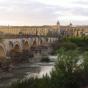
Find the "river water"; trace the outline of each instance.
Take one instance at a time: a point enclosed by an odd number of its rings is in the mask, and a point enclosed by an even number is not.
[[[28,71],[26,77],[29,78],[33,76],[34,77],[35,76],[36,78],[36,76],[40,78],[44,75],[46,75],[46,74],[50,76],[50,72],[51,72],[54,65],[54,62],[50,63],[38,63],[36,64],[40,66],[39,67],[38,71],[33,73],[32,73],[30,76]]]
[[[30,63],[20,64],[15,67],[15,69],[11,72],[0,72],[0,88],[4,88],[13,82],[20,79],[21,80],[25,78],[35,77],[36,76],[41,77],[47,73],[49,75],[51,74],[49,74],[51,70],[52,72],[52,68],[54,67],[54,62],[49,62],[51,63]]]

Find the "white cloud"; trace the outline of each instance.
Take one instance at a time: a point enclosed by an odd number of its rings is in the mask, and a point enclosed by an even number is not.
[[[72,2],[77,0],[36,0],[42,3],[43,3],[51,5],[58,5],[62,4],[65,5],[69,3],[73,3]]]
[[[64,24],[65,24],[69,21],[71,21],[78,24],[82,24],[82,20],[84,24],[85,23],[88,23],[88,0],[0,0],[0,24],[5,24],[20,25],[20,24],[23,25],[29,24],[29,25],[31,24],[36,25],[41,24],[39,25],[46,24],[51,24],[56,23],[54,22],[58,19]]]

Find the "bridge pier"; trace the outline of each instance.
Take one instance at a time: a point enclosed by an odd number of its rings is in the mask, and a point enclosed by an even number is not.
[[[4,60],[5,58],[6,60],[6,52],[5,47],[1,42],[0,44],[0,62]]]

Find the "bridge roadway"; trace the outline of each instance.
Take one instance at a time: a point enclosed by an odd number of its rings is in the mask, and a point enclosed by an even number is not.
[[[17,38],[37,38],[35,37],[42,38],[40,37],[47,38],[58,38],[58,36],[56,35],[51,36],[53,35],[20,35],[22,34],[17,35],[13,35],[9,34],[11,35],[7,34],[5,35],[0,35],[0,38],[4,38],[7,39],[14,38],[12,39]]]
[[[8,53],[12,51],[10,50],[15,50],[17,52],[22,52],[24,50],[30,50],[31,47],[46,46],[47,46],[52,43],[58,40],[58,37],[54,36],[50,36],[36,35],[23,35],[19,34],[21,35],[6,35],[2,36],[2,41],[1,39],[2,42],[0,44],[0,58],[6,58]]]

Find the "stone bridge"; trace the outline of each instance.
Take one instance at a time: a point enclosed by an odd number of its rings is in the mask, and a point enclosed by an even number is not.
[[[32,46],[33,47],[44,46],[46,46],[56,41],[57,40],[59,39],[56,37],[45,37],[43,36],[39,37],[33,36],[35,37],[29,37],[25,38],[27,37],[23,37],[19,38],[21,37],[15,38],[6,38],[2,40],[4,41],[0,43],[0,58],[3,58],[1,57],[6,58],[7,57],[9,52],[13,49],[18,52],[22,52],[24,50],[30,50]]]

